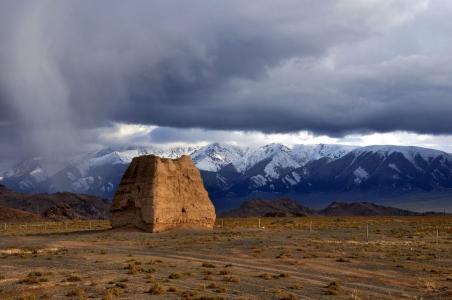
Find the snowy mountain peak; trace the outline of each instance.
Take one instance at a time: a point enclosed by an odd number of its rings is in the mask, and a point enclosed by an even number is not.
[[[21,177],[26,176],[35,171],[39,169],[41,169],[41,159],[37,158],[33,158],[29,160],[22,161],[8,169],[3,175],[5,178],[12,177]]]
[[[114,149],[110,148],[106,148],[101,150],[95,153],[95,157],[101,157],[109,154],[115,151]]]
[[[288,147],[282,144],[276,143],[273,143],[266,145],[259,148],[259,149],[267,154],[274,154],[280,152],[289,152],[290,150]]]
[[[445,152],[438,150],[420,147],[410,146],[402,146],[380,145],[376,145],[372,146],[368,146],[359,148],[354,151],[357,156],[368,153],[376,153],[384,157],[388,157],[394,153],[399,153],[403,155],[406,159],[415,164],[415,158],[419,157],[427,161],[429,161],[437,157],[441,156],[450,157],[451,155]]]
[[[242,149],[232,145],[221,144],[217,143],[213,143],[199,149],[193,152],[191,156],[195,164],[198,168],[202,170],[215,172],[225,166],[230,164],[235,161],[239,160],[243,155]]]
[[[262,146],[243,148],[228,144],[214,143],[200,147],[172,147],[110,148],[71,158],[56,172],[50,170],[48,164],[38,159],[30,159],[17,164],[4,174],[0,174],[3,178],[2,182],[18,191],[29,192],[46,192],[65,191],[86,193],[111,198],[122,175],[133,158],[141,155],[154,154],[162,157],[175,158],[185,154],[191,155],[196,166],[202,171],[207,189],[217,195],[224,193],[236,193],[275,192],[307,191],[322,192],[325,187],[340,187],[344,189],[365,188],[372,188],[371,184],[375,179],[384,178],[375,188],[411,190],[415,188],[436,187],[452,188],[452,155],[441,151],[417,147],[385,146],[372,146],[356,148],[351,146],[322,144],[316,145],[295,145],[291,147],[275,143]]]
[[[292,153],[293,157],[297,160],[297,162],[303,165],[310,161],[316,160],[325,157],[329,159],[336,159],[340,158],[344,156],[357,147],[352,146],[333,144],[326,144],[308,145],[300,144],[292,146]]]
[[[275,155],[279,153],[286,153],[291,152],[289,148],[281,144],[272,143],[261,147],[255,148],[249,148],[244,154],[244,155],[237,160],[232,162],[233,165],[238,172],[243,173],[245,172],[255,165],[260,162],[271,158]]]
[[[292,170],[302,166],[287,152],[279,152],[274,155],[272,159],[264,168],[265,174],[269,177],[276,179],[278,178],[289,169]]]

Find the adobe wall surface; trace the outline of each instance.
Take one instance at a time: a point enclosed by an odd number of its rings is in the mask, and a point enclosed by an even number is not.
[[[113,228],[129,226],[134,226],[149,232],[158,232],[180,227],[207,228],[213,228],[216,216],[214,207],[208,196],[198,169],[194,165],[189,156],[183,156],[177,160],[165,159],[152,155],[147,155],[134,158],[122,179],[111,207]]]

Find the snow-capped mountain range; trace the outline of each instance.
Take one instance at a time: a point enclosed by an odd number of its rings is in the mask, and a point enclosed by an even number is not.
[[[270,144],[259,147],[241,147],[225,144],[215,143],[200,147],[176,147],[163,149],[158,147],[105,149],[70,159],[67,164],[55,171],[50,171],[40,159],[32,159],[20,162],[0,175],[1,183],[17,191],[26,193],[66,191],[91,194],[108,198],[112,198],[123,173],[133,157],[148,154],[155,154],[162,157],[175,158],[185,154],[190,155],[196,165],[201,171],[207,190],[218,207],[223,208],[234,206],[241,200],[259,195],[274,196],[289,195],[302,198],[306,196],[320,193],[339,194],[354,193],[358,195],[372,195],[384,198],[390,195],[408,195],[412,193],[438,191],[448,192],[452,187],[452,155],[442,151],[417,147],[389,146],[378,146],[356,147],[340,145],[297,145],[290,147],[280,144]]]

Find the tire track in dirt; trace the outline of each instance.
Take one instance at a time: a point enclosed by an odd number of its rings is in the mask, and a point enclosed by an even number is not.
[[[241,260],[232,260],[229,258],[223,257],[219,257],[215,259],[204,257],[200,257],[194,256],[190,253],[179,253],[178,255],[159,252],[146,252],[142,254],[162,258],[201,262],[216,264],[230,264],[236,267],[263,272],[282,273],[288,273],[294,278],[306,281],[314,285],[324,287],[331,282],[338,279],[330,276],[292,270],[291,269],[265,265],[258,265],[250,264]],[[371,296],[378,297],[384,297],[393,298],[395,294],[399,297],[403,297],[402,294],[406,295],[406,298],[412,298],[416,293],[405,289],[403,290],[391,287],[384,287],[363,283],[345,283],[341,283],[349,292],[353,292],[354,290],[363,291]]]
[[[199,254],[196,255],[190,252],[185,252],[177,251],[177,254],[173,254],[163,251],[136,249],[131,249],[127,247],[116,247],[114,253],[130,254],[132,251],[134,255],[140,255],[155,258],[169,259],[183,261],[193,261],[203,263],[203,262],[215,264],[230,264],[236,267],[248,270],[252,270],[260,272],[281,273],[288,273],[292,277],[309,283],[317,287],[322,289],[331,282],[339,280],[344,289],[351,293],[360,291],[370,298],[377,299],[412,298],[419,295],[419,291],[409,288],[400,288],[385,286],[383,282],[379,285],[360,282],[343,282],[341,276],[345,275],[338,272],[337,276],[316,273],[290,269],[283,266],[260,262],[255,264],[252,264],[244,259],[236,258],[232,259],[228,256],[215,255],[215,256]],[[309,299],[304,294],[303,299]],[[94,248],[100,247],[95,245]]]

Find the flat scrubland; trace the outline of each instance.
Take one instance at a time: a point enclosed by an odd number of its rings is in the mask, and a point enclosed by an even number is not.
[[[62,221],[58,222],[48,221],[47,222],[41,221],[37,222],[15,223],[4,223],[0,222],[0,237],[3,235],[13,235],[36,234],[65,233],[73,232],[86,231],[109,229],[111,228],[111,222],[108,220],[69,220],[67,221]]]
[[[33,234],[25,230],[0,234],[0,299],[404,299],[452,299],[452,216],[432,217],[364,217],[268,218],[261,219],[261,229],[258,219],[219,219],[213,232],[186,229],[156,234],[125,230],[106,230],[79,232],[47,233],[43,229]]]

